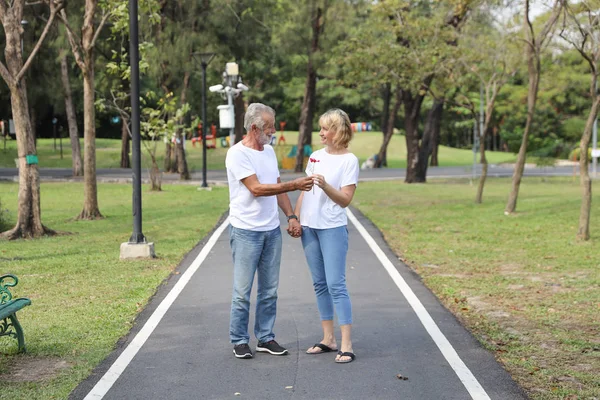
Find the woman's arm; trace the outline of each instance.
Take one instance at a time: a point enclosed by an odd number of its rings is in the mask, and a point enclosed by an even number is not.
[[[316,174],[312,176],[316,185],[320,187],[331,200],[342,207],[345,208],[350,204],[353,198],[356,188],[355,184],[348,185],[343,187],[339,190],[336,189],[326,182],[323,175]]]
[[[304,192],[301,192],[296,203],[294,214],[300,219],[300,216],[301,208],[303,200]]]

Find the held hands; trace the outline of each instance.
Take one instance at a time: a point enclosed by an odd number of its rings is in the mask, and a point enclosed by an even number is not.
[[[314,183],[313,182],[313,178],[311,177],[301,177],[303,178],[298,178],[294,180],[295,185],[297,190],[308,191],[312,189]]]
[[[302,233],[302,229],[301,225],[298,220],[294,219],[290,219],[288,225],[287,231],[289,235],[295,238],[301,237]]]

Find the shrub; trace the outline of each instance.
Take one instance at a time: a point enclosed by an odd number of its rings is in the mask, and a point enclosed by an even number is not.
[[[574,161],[579,161],[580,159],[580,149],[579,145],[571,151],[569,155],[569,160]],[[592,161],[591,160],[591,148],[588,148],[588,160]]]

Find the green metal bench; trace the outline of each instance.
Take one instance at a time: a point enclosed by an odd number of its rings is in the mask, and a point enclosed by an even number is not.
[[[23,331],[19,322],[16,316],[17,311],[31,304],[30,300],[26,298],[22,298],[12,299],[12,295],[9,290],[9,287],[15,287],[18,283],[18,279],[15,275],[10,274],[0,275],[0,336],[9,336],[18,339],[18,352],[25,352],[25,347]]]

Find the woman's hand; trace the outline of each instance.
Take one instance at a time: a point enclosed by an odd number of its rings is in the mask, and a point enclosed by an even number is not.
[[[296,238],[300,237],[302,233],[302,228],[299,222],[300,221],[298,221],[294,219],[290,219],[287,230],[288,234],[293,237]]]
[[[312,176],[314,184],[321,188],[322,189],[324,189],[327,184],[323,175],[317,174],[313,174]]]

